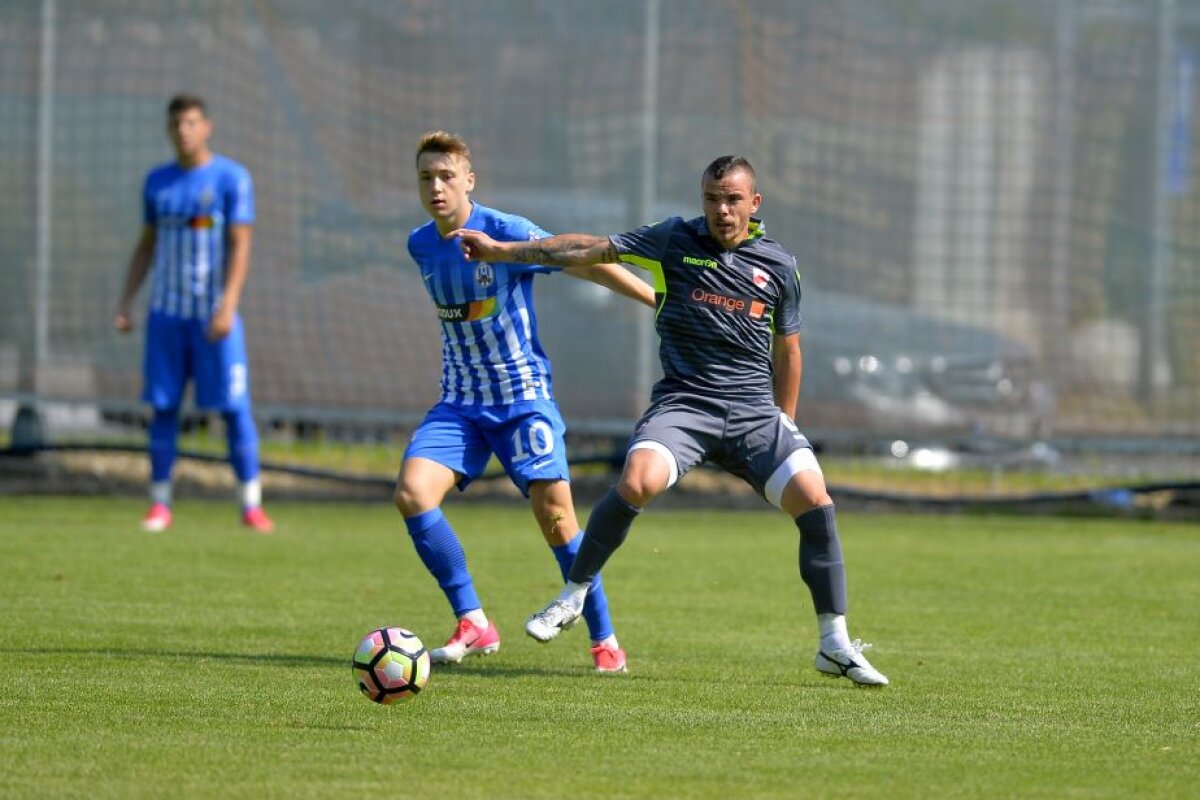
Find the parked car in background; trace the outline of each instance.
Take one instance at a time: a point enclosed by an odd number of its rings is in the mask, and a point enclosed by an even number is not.
[[[1054,391],[1041,375],[1035,357],[1026,346],[997,332],[956,322],[932,318],[913,310],[806,286],[801,307],[805,324],[800,334],[805,366],[799,418],[805,428],[934,438],[977,434],[1037,439],[1049,432],[1055,410]]]
[[[931,317],[915,310],[827,290],[803,281],[801,344],[805,361],[799,412],[801,427],[815,437],[959,439],[976,435],[1032,439],[1044,436],[1053,421],[1054,394],[1040,373],[1033,353],[1019,342],[989,329]],[[537,281],[539,323],[543,343],[553,359],[555,387],[565,413],[575,429],[622,431],[645,408],[650,383],[661,375],[655,355],[657,340],[649,323],[646,310],[588,282],[558,279]],[[602,234],[634,225],[625,200],[612,196],[525,190],[502,192],[479,200],[527,216],[553,233],[575,230]],[[696,216],[696,210],[663,202],[654,208],[654,217]],[[638,350],[648,353],[653,374],[637,376]]]

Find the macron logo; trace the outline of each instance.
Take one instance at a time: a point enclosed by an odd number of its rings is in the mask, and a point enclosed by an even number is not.
[[[702,259],[689,256],[682,256],[681,260],[685,264],[715,269],[719,266],[715,260],[707,259]]]

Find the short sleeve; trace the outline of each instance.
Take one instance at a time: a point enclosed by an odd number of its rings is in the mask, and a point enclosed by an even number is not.
[[[648,263],[660,266],[672,232],[682,218],[673,217],[666,220],[623,233],[611,235],[609,238],[621,261],[646,269],[652,268]]]
[[[230,185],[227,189],[227,217],[229,224],[252,224],[255,220],[255,205],[253,181],[250,172],[239,165],[229,176]]]
[[[774,317],[774,335],[784,336],[798,333],[802,326],[802,320],[800,309],[801,292],[799,272],[793,257],[788,273],[788,277],[784,284],[779,305]]]

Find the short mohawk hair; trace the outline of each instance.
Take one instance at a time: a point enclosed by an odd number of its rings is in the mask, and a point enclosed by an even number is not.
[[[744,170],[750,175],[753,187],[757,184],[756,172],[748,160],[742,156],[734,155],[724,155],[711,162],[702,174],[706,177],[710,177],[718,180],[739,169]]]

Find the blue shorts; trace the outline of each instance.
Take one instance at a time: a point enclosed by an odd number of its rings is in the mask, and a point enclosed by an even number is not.
[[[230,334],[216,342],[209,342],[206,335],[209,322],[195,319],[182,319],[151,312],[147,322],[143,368],[144,386],[141,400],[156,409],[174,409],[180,406],[188,379],[195,379],[195,405],[200,408],[233,411],[249,408],[250,400],[246,351],[241,320],[236,315]]]
[[[443,465],[462,476],[457,484],[460,491],[482,474],[492,454],[496,455],[514,484],[527,498],[529,482],[537,480],[570,480],[564,440],[565,425],[555,402],[539,400],[503,406],[467,406],[439,403],[431,409],[413,435],[403,458],[422,457]]]

